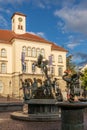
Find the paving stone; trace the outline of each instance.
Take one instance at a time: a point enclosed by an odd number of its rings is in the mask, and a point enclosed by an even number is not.
[[[0,130],[61,130],[61,120],[52,122],[32,122],[24,121],[14,120],[10,118],[10,116],[11,112],[1,112],[0,115]],[[84,128],[85,126],[84,130],[87,130],[87,111],[85,111],[84,114]],[[7,102],[6,101],[6,100],[3,99],[3,101]],[[2,100],[1,101],[2,103]]]
[[[14,120],[10,118],[10,112],[3,112],[5,113],[0,113],[0,130],[61,130],[61,120],[54,122],[32,122],[24,121]],[[87,120],[87,113],[85,113],[84,118],[84,123],[85,129],[83,130],[87,130],[87,122],[86,124]]]

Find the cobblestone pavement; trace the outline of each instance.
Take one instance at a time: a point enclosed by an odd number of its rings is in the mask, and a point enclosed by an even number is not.
[[[10,118],[10,112],[3,112],[5,113],[0,113],[0,130],[61,130],[61,120],[54,122],[32,122],[24,121],[14,120]],[[87,114],[85,114],[84,119],[85,124],[84,122],[85,129],[83,130],[87,130],[87,122],[86,124],[87,120]]]
[[[32,122],[24,121],[14,120],[10,118],[10,112],[3,112],[5,113],[0,113],[0,130],[60,130],[60,126],[61,122],[60,120],[56,122]]]
[[[24,121],[14,120],[10,118],[10,116],[11,112],[3,112],[1,113],[0,111],[0,130],[60,130],[60,126],[61,122],[60,120],[56,122],[32,122]],[[11,98],[10,99],[6,98],[0,97],[0,103],[4,102],[2,103],[13,102],[20,102],[23,100],[19,100],[18,98],[18,100]]]
[[[10,116],[11,112],[0,112],[0,130],[61,130],[61,120],[54,122],[32,122],[24,121],[14,120],[10,118]],[[84,128],[85,126],[84,130],[87,130],[87,109],[84,113]],[[0,97],[0,102],[6,102],[6,99],[1,99]],[[18,100],[14,100],[12,99],[9,101],[17,101],[18,103]]]

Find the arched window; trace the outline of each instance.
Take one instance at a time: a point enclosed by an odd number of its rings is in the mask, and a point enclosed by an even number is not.
[[[21,24],[21,30],[23,30],[23,26]]]
[[[58,70],[58,76],[62,76],[63,72],[63,71],[62,67],[59,67]]]
[[[51,69],[51,74],[54,74],[54,66],[52,66]]]
[[[41,54],[44,58],[45,56],[45,50],[43,49],[41,49]]]
[[[3,63],[1,65],[1,73],[6,73],[6,65],[7,64]]]
[[[26,53],[24,54],[27,55],[27,53],[26,46],[23,46],[22,48],[22,52]]]
[[[52,62],[54,62],[55,61],[54,56],[52,53]]]
[[[41,53],[39,48],[37,48],[37,58],[40,54]]]
[[[28,47],[27,52],[28,56],[31,56],[31,47]]]
[[[22,72],[28,72],[28,67],[26,62],[25,61],[22,65]]]
[[[32,57],[36,57],[36,50],[33,46],[32,51]]]
[[[1,49],[1,57],[6,57],[6,51],[3,47],[3,49]]]
[[[34,62],[32,65],[32,72],[34,73],[36,69]]]
[[[23,30],[23,26],[22,25],[18,25],[18,29]]]
[[[58,59],[58,63],[62,63],[63,61],[61,54],[60,56],[59,54]]]
[[[20,25],[18,25],[18,29],[20,29]]]
[[[3,84],[1,80],[0,83],[0,94],[3,93]]]

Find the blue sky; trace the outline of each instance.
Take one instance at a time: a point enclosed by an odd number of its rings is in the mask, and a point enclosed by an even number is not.
[[[6,29],[11,30],[11,17],[14,12],[19,12],[23,13],[27,15],[27,32],[35,33],[35,34],[39,35],[44,38],[57,44],[63,47],[69,51],[69,55],[73,54],[73,58],[72,60],[78,65],[83,65],[87,63],[87,0],[5,0],[7,1],[0,0],[0,29]]]

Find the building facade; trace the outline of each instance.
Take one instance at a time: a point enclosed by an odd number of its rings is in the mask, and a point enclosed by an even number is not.
[[[82,72],[86,71],[84,70],[87,69],[87,64],[86,64],[82,67],[81,67],[80,71]]]
[[[53,77],[51,78],[58,78],[59,84],[62,90],[64,90],[64,81],[62,80],[62,76],[65,69],[66,71],[66,56],[67,50],[43,38],[34,34],[28,33],[26,31],[26,15],[25,15],[21,13],[14,13],[12,17],[11,16],[12,24],[12,30],[0,30],[0,94],[4,96],[6,96],[8,95],[16,97],[21,96],[22,93],[20,92],[21,84],[20,79],[24,79],[28,78],[32,80],[33,80],[34,77],[40,80],[44,80],[44,75],[39,68],[35,67],[34,69],[33,64],[35,62],[36,62],[39,55],[40,54],[42,54],[44,58],[44,60],[49,60],[48,69],[49,67],[49,75]]]

